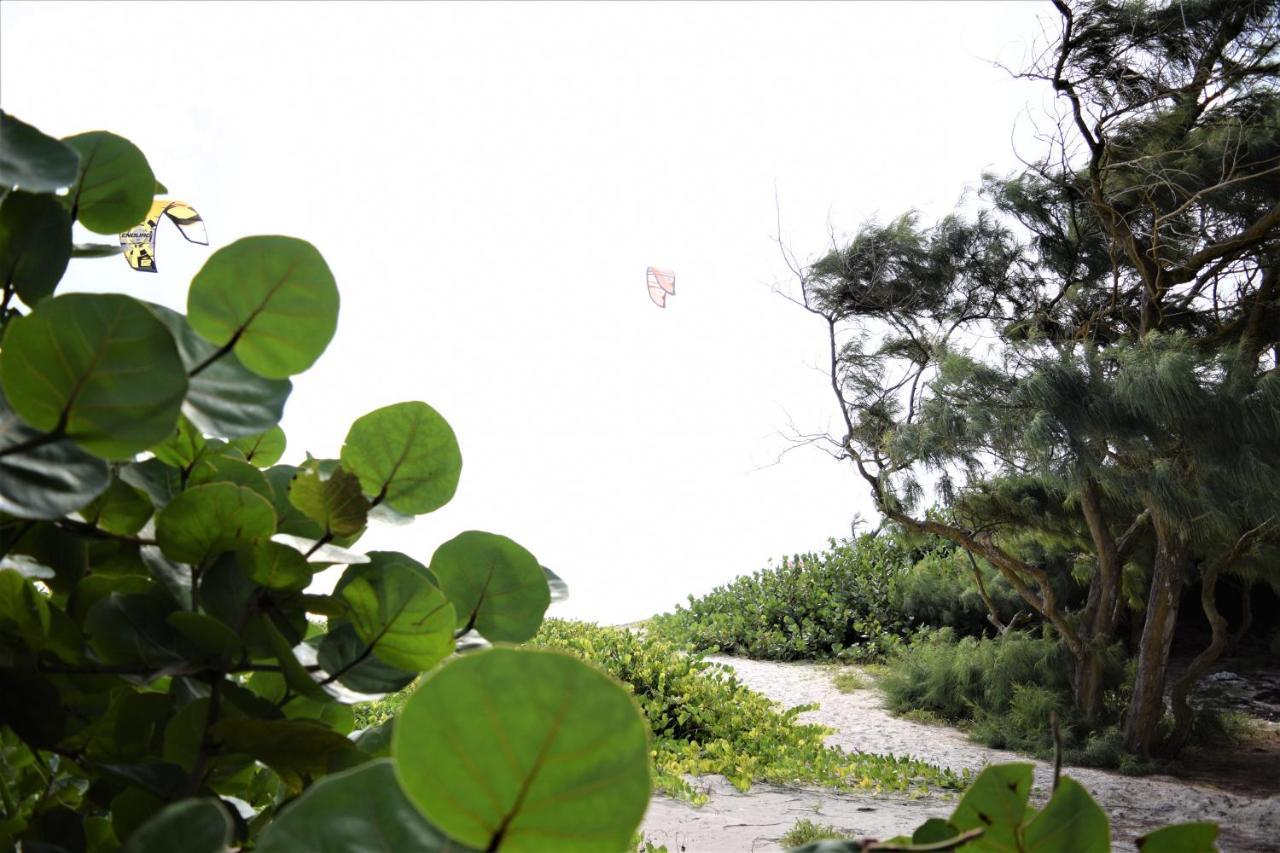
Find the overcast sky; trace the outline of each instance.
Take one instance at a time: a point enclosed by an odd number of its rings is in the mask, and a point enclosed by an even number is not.
[[[1015,146],[1032,151],[1030,120],[1051,94],[992,65],[1022,66],[1052,10],[1044,3],[679,4],[61,4],[6,1],[0,5],[0,107],[55,136],[102,128],[131,138],[147,155],[158,178],[205,217],[212,248],[186,244],[167,223],[158,237],[156,275],[133,273],[121,258],[72,261],[64,289],[123,291],[184,310],[187,284],[213,248],[250,234],[288,234],[315,243],[335,273],[343,299],[337,335],[317,365],[297,379],[283,422],[293,463],[305,453],[336,458],[349,424],[366,411],[401,400],[424,399],[451,421],[465,459],[458,495],[450,505],[405,527],[371,529],[360,547],[399,549],[427,562],[436,546],[467,528],[512,536],[570,582],[573,598],[552,612],[611,624],[643,618],[776,558],[848,535],[852,516],[876,517],[858,476],[812,448],[787,453],[789,432],[835,431],[838,418],[824,374],[824,326],[771,291],[789,278],[776,246],[775,187],[784,239],[802,259],[814,259],[836,233],[916,207],[929,222],[951,209],[984,171],[1016,167]],[[674,269],[678,288],[664,311],[648,301],[644,273],[648,264]]]

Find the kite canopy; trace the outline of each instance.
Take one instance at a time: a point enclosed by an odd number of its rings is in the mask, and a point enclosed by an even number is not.
[[[146,219],[138,225],[120,235],[120,242],[129,265],[136,271],[156,272],[155,253],[156,231],[162,216],[167,216],[188,241],[203,245],[208,245],[207,233],[202,218],[191,206],[184,202],[175,200],[155,200],[152,205]]]
[[[649,266],[646,272],[648,292],[650,297],[658,307],[665,308],[666,295],[675,295],[675,276],[672,271]]]

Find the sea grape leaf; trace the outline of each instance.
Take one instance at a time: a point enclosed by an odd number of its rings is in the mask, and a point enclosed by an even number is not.
[[[1111,850],[1109,818],[1079,783],[1069,777],[1063,776],[1050,800],[1038,814],[1028,822],[1022,834],[1024,848],[1031,853],[1107,853]]]
[[[32,193],[51,193],[73,186],[79,173],[80,156],[77,150],[0,110],[0,189],[20,189]]]
[[[182,408],[183,413],[203,432],[232,439],[278,433],[280,454],[284,450],[283,433],[277,427],[293,385],[288,379],[266,378],[247,369],[232,351],[209,361],[220,349],[196,333],[184,315],[160,305],[148,304],[148,308],[168,327],[174,338],[180,358],[189,374],[189,387]],[[259,467],[264,467],[279,458],[279,454],[269,462],[258,462]]]
[[[374,504],[385,503],[398,512],[413,515],[428,513],[446,504],[455,494],[461,470],[461,455],[454,432],[442,416],[425,403],[415,401],[391,405],[366,414],[352,424],[341,452],[342,465],[358,477],[365,494],[370,495]]]
[[[286,447],[286,437],[282,429],[277,425],[263,432],[234,439],[230,443],[231,447],[243,454],[246,461],[262,469],[269,468],[277,463],[282,456]]]
[[[238,559],[242,571],[255,582],[270,589],[287,590],[302,590],[309,583],[316,567],[309,563],[299,551],[286,545],[268,540],[256,543],[238,552]]]
[[[337,286],[324,259],[311,244],[295,238],[276,236],[246,237],[216,251],[193,279],[188,295],[188,322],[200,335],[218,347],[228,347],[250,371],[270,379],[284,379],[308,369],[326,348],[336,329],[339,300]]]
[[[1009,763],[989,766],[981,772],[961,799],[950,819],[950,823],[961,831],[982,827],[986,831],[982,837],[983,849],[995,851],[1018,851],[1017,831],[1026,816],[1027,801],[1033,779],[1033,765],[1026,763]]]
[[[231,751],[241,753],[265,764],[277,773],[292,790],[297,791],[330,772],[363,763],[366,758],[350,740],[321,723],[310,720],[268,720],[244,718],[228,718],[212,726],[212,735],[222,741]]]
[[[321,701],[329,701],[330,697],[314,679],[294,655],[293,648],[276,626],[271,621],[265,614],[256,620],[259,628],[267,638],[281,669],[281,673],[290,688],[302,696]]]
[[[390,759],[382,759],[329,776],[315,784],[279,813],[263,832],[255,848],[258,853],[294,853],[305,850],[311,853],[384,853],[388,851],[415,851],[419,853],[464,853],[469,850],[453,841],[426,820],[402,793]]]
[[[405,687],[417,677],[418,672],[401,669],[388,664],[369,653],[369,644],[363,640],[349,623],[343,623],[334,627],[320,639],[317,647],[318,663],[332,680],[353,691],[370,696],[392,693]]]
[[[194,465],[188,478],[188,488],[215,482],[229,483],[248,488],[270,502],[274,499],[273,490],[261,471],[248,463],[230,456],[214,455],[207,455]]]
[[[28,425],[10,408],[2,390],[0,390],[0,510],[0,512],[26,519],[58,519],[89,503],[106,489],[110,482],[110,471],[106,462],[65,439],[32,445],[45,433]]]
[[[159,669],[172,663],[185,661],[183,649],[168,622],[168,616],[176,610],[173,603],[155,595],[113,592],[94,603],[87,613],[84,626],[90,645],[101,660],[113,664],[138,664]]]
[[[275,515],[270,502],[249,488],[228,483],[213,483],[190,488],[176,495],[156,516],[156,537],[158,545],[168,558],[192,565],[201,565],[220,553],[234,550],[269,538],[275,530]]]
[[[524,642],[535,634],[550,603],[550,593],[546,574],[534,556],[515,542],[503,536],[477,531],[467,531],[441,545],[432,556],[430,571],[457,612],[458,629],[476,629],[490,641]]]
[[[292,480],[289,487],[289,499],[291,503],[319,525],[326,535],[351,536],[361,531],[366,525],[369,503],[361,491],[360,483],[356,476],[339,467],[325,479],[311,466],[304,466]]]
[[[393,738],[392,752],[397,776],[406,795],[430,821],[456,840],[480,849],[586,851],[625,850],[647,807],[650,792],[648,728],[631,694],[603,673],[576,658],[547,650],[496,648],[463,656],[426,675],[401,712]]]
[[[1137,839],[1136,846],[1143,853],[1212,853],[1217,850],[1216,841],[1219,831],[1218,824],[1211,822],[1190,822],[1163,827]]]
[[[369,553],[370,563],[353,567],[356,576],[342,587],[341,595],[349,607],[349,619],[356,632],[382,661],[405,670],[425,671],[452,653],[456,619],[453,607],[439,588],[431,583],[422,566],[403,554],[376,551]]]
[[[70,199],[75,218],[90,230],[100,234],[118,234],[143,221],[149,211],[154,196],[155,178],[144,154],[127,139],[104,131],[93,131],[65,138],[63,142],[78,151],[80,156],[79,178],[71,192]]]
[[[0,201],[0,284],[9,284],[26,305],[32,306],[53,293],[67,266],[71,255],[71,223],[66,211],[54,197],[12,191]]]
[[[194,646],[214,660],[228,662],[235,660],[241,653],[243,649],[239,635],[223,622],[206,614],[186,611],[175,611],[166,617],[167,623]]]
[[[80,512],[85,521],[105,531],[120,536],[132,536],[142,529],[154,512],[154,506],[146,494],[118,478],[114,478],[107,489]]]
[[[139,462],[130,463],[119,468],[118,474],[121,480],[143,491],[157,508],[162,507],[178,492],[182,489],[182,472],[154,458],[150,458]]]
[[[32,427],[48,433],[62,427],[67,437],[89,452],[108,459],[125,459],[164,440],[175,426],[188,383],[169,331],[140,302],[121,295],[75,293],[44,300],[29,315],[9,321],[0,353],[0,378],[12,409]]]
[[[180,850],[184,853],[224,853],[230,849],[233,827],[232,819],[221,803],[215,798],[186,799],[169,805],[148,820],[129,837],[120,853],[169,853]]]

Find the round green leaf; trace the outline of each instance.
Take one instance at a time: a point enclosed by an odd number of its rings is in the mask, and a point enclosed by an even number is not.
[[[320,641],[317,650],[317,662],[329,676],[328,686],[332,687],[334,682],[367,698],[360,701],[401,690],[418,676],[417,670],[403,670],[386,663],[369,653],[369,646],[348,622],[332,628]]]
[[[90,230],[100,234],[117,234],[143,221],[149,211],[154,196],[155,178],[144,154],[128,140],[104,131],[94,131],[65,138],[64,142],[80,154],[80,177],[71,194],[72,209],[77,220]]]
[[[431,512],[447,503],[455,493],[461,470],[461,455],[454,432],[445,419],[426,403],[414,401],[391,405],[365,415],[354,422],[347,435],[341,454],[342,464],[357,476],[365,493],[372,496],[374,505],[383,503],[400,512],[415,515]]]
[[[130,836],[120,853],[169,853],[180,850],[186,853],[223,853],[228,850],[232,839],[233,824],[224,807],[214,798],[181,800],[166,807],[148,820]]]
[[[401,713],[393,737],[392,753],[403,791],[431,822],[455,839],[478,848],[508,851],[624,851],[647,806],[650,792],[647,725],[628,691],[591,666],[564,654],[543,650],[497,648],[464,656],[426,676]]]
[[[467,531],[441,545],[432,556],[430,571],[457,612],[457,626],[462,630],[476,629],[490,641],[525,642],[537,632],[550,601],[550,593],[546,574],[534,556],[515,542],[503,536],[477,531]]]
[[[418,853],[465,853],[466,849],[454,843],[428,822],[406,798],[396,780],[391,760],[383,759],[327,777],[311,787],[276,816],[263,832],[255,848],[258,853],[385,853],[389,851],[414,851]]]
[[[1026,849],[1035,853],[1109,853],[1111,846],[1109,818],[1079,783],[1069,777],[1062,777],[1048,803],[1026,826],[1022,836]]]
[[[199,565],[222,552],[235,550],[269,538],[275,530],[275,515],[269,502],[250,488],[226,483],[213,483],[191,488],[175,496],[158,514],[156,520],[156,537],[158,545],[168,558],[193,565]]]
[[[372,648],[373,654],[388,664],[407,670],[427,670],[452,653],[454,645],[455,611],[440,589],[431,583],[423,566],[402,553],[374,551],[369,553],[370,562],[347,570],[355,576],[341,588],[341,595],[350,608],[349,619],[361,639]]]
[[[280,236],[246,237],[215,252],[192,281],[188,296],[188,322],[201,336],[219,347],[229,346],[245,367],[265,378],[283,379],[306,370],[323,352],[336,330],[339,296],[333,276],[320,253],[306,241]]]
[[[308,563],[302,553],[286,545],[271,541],[264,541],[240,551],[238,557],[242,571],[255,582],[267,588],[285,590],[299,590],[306,587],[317,567]]]
[[[0,355],[0,378],[12,408],[30,425],[48,433],[63,425],[66,436],[92,454],[109,459],[125,459],[167,438],[175,427],[188,380],[169,332],[141,303],[121,295],[76,293],[45,300],[29,315],[9,321]]]
[[[284,406],[292,390],[292,383],[286,379],[268,379],[246,369],[234,353],[227,352],[189,379],[189,387],[182,408],[185,415],[203,432],[232,439],[270,435],[283,415]],[[184,315],[160,305],[148,304],[148,308],[168,327],[174,338],[180,358],[189,373],[208,361],[219,349],[194,331]],[[284,452],[283,432],[279,436],[279,451]],[[260,462],[258,467],[264,467],[271,462]]]
[[[1215,843],[1220,829],[1216,823],[1205,821],[1184,823],[1167,826],[1152,832],[1138,839],[1136,844],[1141,853],[1213,853],[1218,849]]]
[[[978,828],[984,829],[983,843],[1000,844],[1013,849],[1017,848],[1016,836],[1027,810],[1027,801],[1033,778],[1033,765],[1026,763],[1009,763],[989,766],[981,772],[965,793],[950,819],[951,824],[962,831]]]
[[[286,437],[280,426],[274,426],[264,432],[235,439],[230,442],[231,447],[243,454],[246,461],[260,468],[268,468],[276,464],[283,455],[286,445]]]
[[[188,487],[218,482],[225,482],[248,487],[271,503],[273,499],[273,490],[261,471],[248,463],[236,458],[217,455],[206,455],[193,466],[188,478]]]
[[[11,192],[0,203],[0,284],[11,284],[19,297],[30,307],[52,294],[65,271],[71,255],[71,222],[63,206],[53,196]]]
[[[60,189],[71,187],[76,181],[80,158],[76,150],[0,110],[0,189],[19,189],[35,193],[53,193]]]
[[[351,536],[361,531],[366,525],[369,503],[360,490],[360,483],[356,477],[339,466],[325,479],[311,465],[299,471],[289,485],[289,499],[291,503],[319,525],[326,535]]]
[[[111,481],[108,464],[64,439],[48,443],[34,444],[44,434],[25,423],[14,413],[0,390],[0,512],[27,519],[56,519],[85,506],[105,490]]]

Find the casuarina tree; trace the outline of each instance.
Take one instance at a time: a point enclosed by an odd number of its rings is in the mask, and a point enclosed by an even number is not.
[[[1182,746],[1191,732],[1190,689],[1226,647],[1231,628],[1216,606],[1216,588],[1223,575],[1278,581],[1274,536],[1280,524],[1280,118],[1280,13],[1275,2],[1089,3],[1056,2],[1058,35],[1023,75],[1052,89],[1057,110],[1042,151],[1015,174],[983,177],[978,211],[924,226],[911,213],[886,224],[871,223],[799,273],[803,306],[826,321],[833,390],[845,419],[836,452],[856,466],[883,515],[907,529],[943,537],[993,566],[1058,635],[1074,658],[1077,711],[1092,725],[1105,717],[1103,662],[1115,645],[1132,637],[1137,663],[1124,723],[1127,748],[1139,754]],[[1173,688],[1174,727],[1161,742],[1169,654],[1183,594],[1195,584],[1213,637]],[[1087,597],[1072,606],[1060,594],[1064,573],[1087,580]]]

